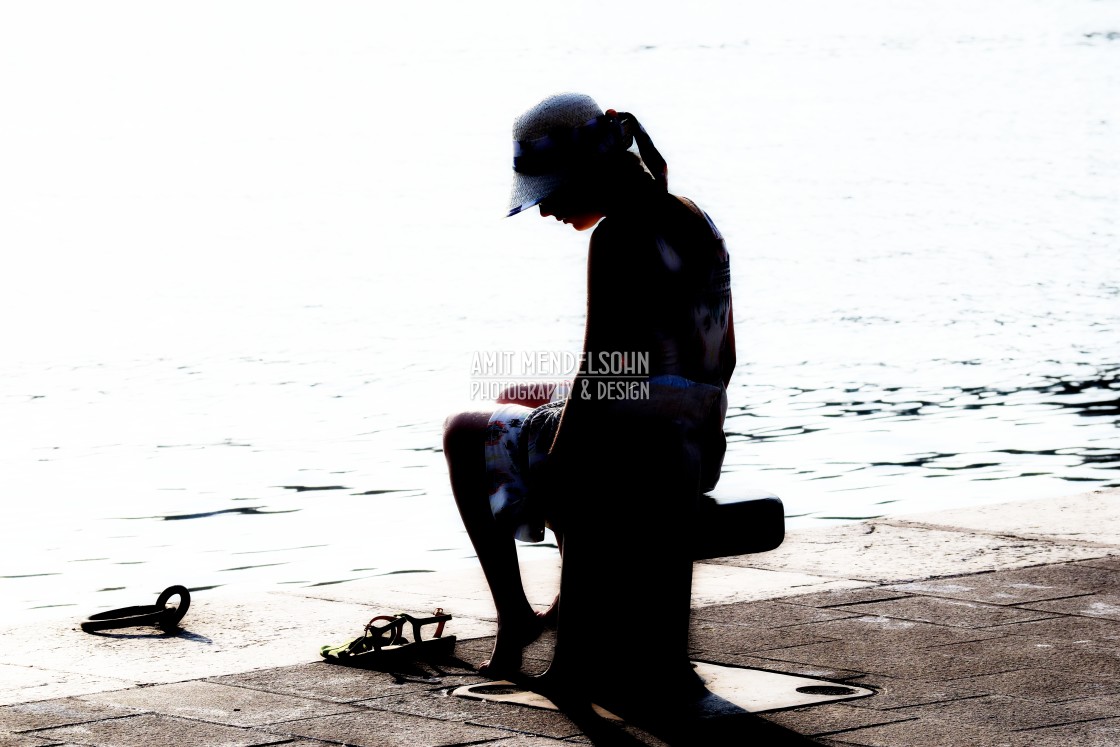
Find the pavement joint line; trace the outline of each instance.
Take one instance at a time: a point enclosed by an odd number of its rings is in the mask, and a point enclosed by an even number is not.
[[[955,703],[970,700],[980,699],[991,697],[991,693],[982,693],[973,695],[964,695],[957,697],[950,697],[931,702],[914,705],[910,704],[891,706],[875,706],[869,703],[864,703],[857,701],[851,701],[851,707],[858,707],[870,710],[889,711],[901,710],[911,708],[932,705],[939,705],[949,703]],[[871,687],[870,683],[863,686]]]
[[[899,596],[894,596],[872,600],[864,600],[839,603],[816,608],[820,609],[833,609],[848,608],[866,604],[870,604],[901,599],[915,595],[911,593],[899,593]],[[868,588],[876,588],[874,587],[865,587]],[[806,605],[811,607],[813,605]]]
[[[860,726],[852,727],[825,732],[814,732],[812,736],[815,738],[825,738],[837,735],[842,734],[860,731],[866,729],[872,729],[888,725],[896,725],[910,723],[916,721],[920,721],[921,717],[911,717],[913,718],[903,719],[886,724],[877,724],[869,726]]]
[[[988,536],[1000,539],[1028,541],[1059,545],[1067,544],[1090,547],[1115,548],[1115,544],[1064,536],[1057,537],[1029,532],[996,531],[898,518],[881,518],[867,521],[868,525],[873,527],[880,525],[901,528],[925,529],[966,534]],[[1105,556],[1117,554],[1113,552]]]
[[[1105,715],[1096,717],[1046,724],[1011,730],[1018,733],[1027,733],[1046,729],[1050,729],[1080,724],[1090,723],[1098,721],[1116,720],[1120,719],[1120,715]]]
[[[255,687],[241,683],[214,682],[215,677],[204,677],[195,679],[169,683],[158,683],[162,684],[204,683],[221,687],[228,687],[263,693],[292,697],[332,706],[343,705],[350,705],[367,700],[375,700],[382,697],[389,697],[384,695],[367,698],[359,698],[352,701],[336,701],[312,695],[292,695],[274,690],[270,690],[259,687]]]
[[[91,719],[85,721],[71,722],[60,725],[35,727],[28,729],[12,731],[13,734],[27,734],[32,735],[37,732],[60,728],[75,726],[79,726],[107,721],[126,719],[140,715],[146,715],[156,712],[144,710],[141,710],[134,713],[130,713]],[[0,731],[0,737],[4,733]]]

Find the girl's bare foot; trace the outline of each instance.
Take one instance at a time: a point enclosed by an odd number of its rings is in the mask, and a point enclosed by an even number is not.
[[[490,657],[479,665],[478,669],[481,674],[496,678],[507,679],[521,673],[523,649],[539,638],[545,626],[545,614],[531,611],[526,615],[519,618],[517,623],[511,624],[499,619],[497,633],[493,650]]]

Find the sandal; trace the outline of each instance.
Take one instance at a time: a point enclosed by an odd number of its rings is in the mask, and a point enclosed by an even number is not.
[[[419,659],[428,660],[449,656],[454,648],[455,636],[443,636],[445,624],[453,616],[443,613],[443,608],[438,608],[432,617],[417,618],[405,613],[376,616],[366,624],[363,635],[345,644],[335,646],[325,645],[320,648],[321,657],[331,662],[378,669],[401,662]],[[436,628],[431,638],[424,640],[421,634],[422,626],[435,624]],[[413,639],[411,643],[405,636],[405,625],[411,625]]]

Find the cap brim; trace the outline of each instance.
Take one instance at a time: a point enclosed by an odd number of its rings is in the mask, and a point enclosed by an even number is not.
[[[515,172],[509,211],[506,217],[514,215],[522,211],[533,207],[546,198],[564,181],[563,176],[558,174],[528,175]]]

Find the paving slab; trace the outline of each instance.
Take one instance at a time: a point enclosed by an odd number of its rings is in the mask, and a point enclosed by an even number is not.
[[[935,577],[987,571],[996,568],[1012,568],[1100,557],[1104,552],[1101,547],[963,530],[951,527],[934,527],[912,522],[879,520],[803,531],[791,536],[778,549],[755,556],[742,556],[718,560],[722,564],[741,565],[827,577],[882,583],[919,581]]]
[[[581,729],[565,715],[557,711],[520,707],[455,696],[451,694],[452,688],[442,688],[412,695],[378,699],[364,704],[371,708],[443,720],[457,721],[536,736],[564,739],[581,735]]]
[[[1009,635],[996,638],[939,646],[933,651],[947,651],[959,656],[995,659],[1018,668],[1065,669],[1099,677],[1120,678],[1120,651],[1113,645],[1104,645],[1091,641],[1071,640],[1068,636],[1044,638],[1032,636]]]
[[[900,678],[913,678],[936,681],[1003,672],[1013,669],[1015,665],[985,657],[967,657],[948,651],[946,647],[935,649],[922,649],[912,648],[886,649],[876,642],[848,640],[779,649],[756,654],[759,658],[838,668],[864,672],[870,675],[884,675]],[[884,650],[889,650],[891,654],[884,656]]]
[[[382,672],[318,662],[315,662],[214,677],[208,681],[219,684],[253,689],[290,696],[347,703],[379,697],[388,697],[431,687],[430,683],[403,680],[389,676]]]
[[[158,714],[145,714],[137,716],[99,721],[44,730],[36,733],[36,737],[57,741],[57,743],[71,742],[92,747],[148,747],[165,744],[186,747],[254,747],[279,742],[275,735],[246,729],[176,718]]]
[[[344,743],[350,747],[414,747],[421,744],[430,747],[440,747],[499,739],[516,735],[510,731],[464,723],[427,718],[395,712],[364,708],[355,713],[309,719],[265,728],[269,732],[282,736],[319,738],[324,740]]]
[[[62,744],[56,740],[50,741],[25,734],[0,733],[0,747],[58,747]]]
[[[1063,701],[1057,704],[1080,718],[1070,719],[1068,723],[1118,717],[1120,713],[1120,694]]]
[[[891,648],[902,646],[918,648],[929,648],[951,644],[987,640],[1008,634],[994,628],[973,629],[877,615],[859,615],[837,620],[812,623],[780,629],[787,632],[801,631],[838,640],[874,641],[878,645]]]
[[[843,682],[850,681],[857,685],[866,677],[866,672],[825,665],[820,662],[798,662],[764,658],[758,655],[729,654],[716,651],[704,651],[692,657],[693,661],[703,661],[722,665],[743,667],[799,676]]]
[[[1064,614],[1120,621],[1120,593],[1099,593],[1076,597],[1035,603],[1025,606],[1031,609]]]
[[[558,747],[558,745],[568,745],[591,744],[590,740],[579,737],[561,741],[555,739],[521,735],[513,735],[509,737],[485,743],[486,747]],[[287,747],[286,743],[283,747]]]
[[[694,622],[690,627],[688,646],[691,653],[701,654],[706,651],[718,651],[726,653],[745,654],[759,653],[770,650],[830,641],[834,638],[807,631],[801,626],[767,628],[735,625],[703,620]]]
[[[63,698],[10,705],[0,708],[0,732],[18,732],[66,725],[138,714],[138,709],[109,704],[88,702],[77,698]]]
[[[11,745],[14,747],[89,747],[86,745],[78,745],[74,743],[66,742],[61,742],[57,740],[47,740],[26,734],[4,734],[0,733],[0,747],[4,747]]]
[[[1006,624],[987,629],[989,631],[1010,634],[1065,639],[1072,641],[1093,641],[1115,646],[1120,642],[1120,621],[1097,618],[1070,616],[1055,616],[1048,619]]]
[[[978,686],[969,686],[962,684],[960,680],[942,681],[928,681],[909,677],[899,678],[876,674],[855,678],[852,682],[876,691],[875,696],[850,703],[852,707],[888,710],[912,706],[944,702],[986,695],[988,691]]]
[[[138,684],[137,680],[133,679],[92,675],[71,670],[79,666],[72,660],[65,663],[64,668],[49,668],[41,666],[0,664],[0,705],[12,704],[63,697],[126,687]]]
[[[1120,572],[1071,563],[1058,566],[1046,566],[973,575],[968,576],[917,581],[886,587],[893,590],[957,599],[967,599],[995,605],[1018,605],[1091,594],[1095,591],[1120,588]]]
[[[191,681],[94,694],[81,698],[88,702],[152,712],[230,726],[249,727],[317,716],[329,715],[354,711],[354,707],[335,702],[280,694],[204,681]]]
[[[1025,580],[1003,574],[980,574],[973,576],[946,578],[895,585],[889,588],[895,590],[940,597],[981,602],[998,605],[1014,605],[1055,600],[1092,593],[1094,589],[1081,587],[1066,583],[1042,583]],[[1103,571],[1110,574],[1115,572]]]
[[[742,603],[714,605],[700,609],[693,613],[693,620],[718,622],[745,626],[774,628],[799,625],[808,623],[837,620],[855,616],[860,613],[841,609],[812,607],[787,603],[783,601],[761,601],[749,604]]]
[[[954,684],[980,688],[990,693],[1008,695],[1045,703],[1054,703],[1112,695],[1120,693],[1120,680],[1096,677],[1087,674],[1058,669],[1022,668],[1004,672],[978,675],[957,680]]]
[[[871,602],[859,605],[857,610],[869,615],[973,629],[1048,618],[1055,615],[1044,611],[1002,606],[962,600],[914,595],[906,597],[878,602]],[[848,611],[854,611],[857,607],[847,607]]]
[[[983,727],[991,731],[998,731],[1012,724],[1019,730],[1077,722],[1095,717],[1093,713],[1070,703],[1042,703],[1004,695],[990,695],[981,697],[914,706],[891,710],[894,714],[928,720],[944,719],[958,723]]]
[[[1107,569],[1116,571],[1120,571],[1120,550],[1105,557],[1090,559],[1073,565],[1083,565],[1087,567],[1091,567]]]
[[[0,747],[67,747],[57,741],[51,741],[29,735],[7,734],[0,733]]]
[[[1069,747],[1074,744],[1078,747],[1114,747],[1120,743],[1120,717],[1082,722],[1021,732],[1033,747]]]
[[[1010,533],[1027,538],[1041,538],[1059,543],[1073,543],[1116,547],[1120,542],[1120,489],[1104,489],[1039,500],[1019,502],[1012,504],[997,504],[907,515],[905,521],[910,524],[939,525],[946,524],[955,528],[993,534]]]
[[[830,735],[828,744],[841,746],[854,745],[865,747],[953,747],[967,745],[971,747],[1035,747],[1036,743],[1022,732],[995,733],[981,726],[963,724],[943,719],[915,719],[879,726],[850,730]],[[1081,743],[1067,742],[1064,747],[1075,745],[1082,747]]]
[[[844,578],[837,578],[833,575],[821,575],[795,572],[785,569],[759,568],[749,560],[760,555],[742,556],[740,564],[704,561],[694,564],[692,599],[692,607],[697,608],[723,603],[760,600],[806,592],[829,591],[862,587],[865,582]]]
[[[1067,562],[1065,563],[1030,567],[1011,570],[1002,569],[998,571],[1003,577],[1012,582],[1059,587],[1064,586],[1078,594],[1103,591],[1120,588],[1120,570],[1095,566],[1085,562]]]
[[[806,736],[821,736],[863,727],[883,725],[912,720],[913,716],[901,715],[897,712],[862,709],[846,704],[826,704],[806,708],[802,708],[768,714],[766,719]]]
[[[905,593],[882,586],[866,583],[862,586],[843,591],[831,590],[817,593],[801,594],[782,599],[783,603],[802,605],[822,609],[832,609],[842,612],[845,606],[874,601],[883,601],[906,596]]]

